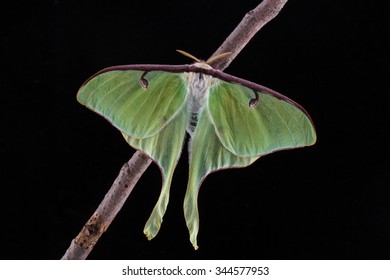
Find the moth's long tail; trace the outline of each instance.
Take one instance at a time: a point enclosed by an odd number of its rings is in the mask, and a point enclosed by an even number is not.
[[[161,226],[163,219],[163,217],[166,211],[169,200],[169,195],[172,176],[169,176],[169,178],[165,178],[162,187],[160,195],[158,200],[147,222],[146,223],[143,231],[147,238],[149,240],[153,239],[157,234]]]

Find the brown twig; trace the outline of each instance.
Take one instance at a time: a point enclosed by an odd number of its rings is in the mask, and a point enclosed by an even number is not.
[[[281,10],[288,0],[263,0],[257,7],[246,14],[240,23],[227,38],[211,57],[215,56],[225,52],[231,52],[231,54],[224,59],[216,60],[211,66],[216,69],[222,70],[226,69],[235,58],[251,39],[263,26],[274,18]]]
[[[128,162],[123,165],[117,177],[112,186],[94,213],[84,226],[76,238],[72,240],[71,244],[62,258],[63,259],[85,259],[89,254],[100,237],[106,230],[122,207],[127,198],[142,175],[152,161],[149,157],[142,153],[137,151]]]
[[[62,258],[63,259],[85,259],[89,254],[100,237],[107,229],[121,208],[137,182],[143,173],[151,163],[151,159],[141,152],[136,151],[132,158],[126,163],[122,167],[117,178],[95,212],[82,229],[76,238],[72,240],[71,244]],[[249,41],[264,25],[275,17],[283,7],[287,0],[263,0],[255,9],[247,13],[240,23],[212,56],[212,57],[225,52],[231,52],[232,54],[225,58],[214,61],[212,65],[215,69],[224,70],[246,45]]]

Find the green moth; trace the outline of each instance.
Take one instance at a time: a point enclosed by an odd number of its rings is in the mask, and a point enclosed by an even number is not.
[[[262,156],[276,151],[313,145],[316,140],[316,132],[310,116],[300,105],[288,98],[266,87],[235,77],[213,68],[209,65],[212,61],[225,57],[226,53],[204,62],[183,51],[178,51],[196,61],[192,64],[184,65],[160,65],[140,64],[109,67],[95,74],[82,85],[77,95],[77,101],[106,118],[114,126],[119,129],[127,142],[133,147],[147,154],[161,169],[163,180],[160,196],[144,228],[144,232],[149,240],[156,236],[160,228],[169,198],[169,191],[174,171],[181,153],[186,133],[190,136],[189,145],[189,178],[184,203],[184,214],[192,245],[197,249],[197,236],[199,228],[199,219],[197,199],[200,186],[207,175],[214,171],[222,169],[248,166]]]

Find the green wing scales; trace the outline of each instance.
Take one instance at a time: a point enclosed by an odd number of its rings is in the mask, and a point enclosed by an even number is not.
[[[149,85],[146,89],[141,86],[140,81],[141,77],[145,71],[130,70],[126,71],[121,71],[111,71],[100,74],[94,77],[81,87],[77,95],[77,101],[103,116],[122,132],[133,137],[142,139],[154,135],[163,129],[172,119],[178,113],[185,102],[186,96],[186,90],[185,85],[179,74],[162,71],[153,71],[146,74]]]

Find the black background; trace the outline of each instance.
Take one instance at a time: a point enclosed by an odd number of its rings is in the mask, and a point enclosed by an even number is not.
[[[121,211],[90,255],[89,259],[390,259],[390,180],[388,111],[389,45],[389,21],[386,8],[373,1],[321,1],[301,0],[288,2],[280,14],[256,35],[225,72],[265,85],[290,97],[305,107],[316,124],[318,139],[316,146],[272,154],[243,169],[227,170],[211,174],[202,185],[199,198],[200,219],[199,250],[194,251],[189,241],[183,215],[182,205],[188,174],[186,146],[173,179],[170,202],[160,232],[154,240],[148,242],[141,231],[159,195],[162,180],[159,170],[153,163],[144,174]],[[12,1],[12,6],[2,7],[0,53],[2,70],[1,79],[0,179],[1,259],[59,259],[98,205],[123,165],[134,152],[107,121],[77,103],[75,96],[79,87],[90,75],[107,66],[140,63],[182,64],[191,62],[174,50],[183,49],[201,58],[208,58],[225,39],[248,11],[256,7],[259,1],[157,1],[57,1]]]

